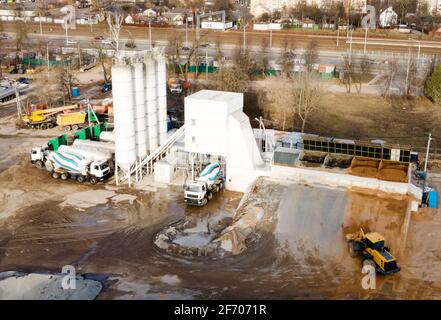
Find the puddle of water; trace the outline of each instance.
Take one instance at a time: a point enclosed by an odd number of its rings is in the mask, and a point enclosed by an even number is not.
[[[172,242],[181,246],[196,248],[198,247],[202,247],[208,244],[209,244],[213,237],[208,234],[200,233],[194,233],[190,234],[184,234],[180,236],[177,236]]]

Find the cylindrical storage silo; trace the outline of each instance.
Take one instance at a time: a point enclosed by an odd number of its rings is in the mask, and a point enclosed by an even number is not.
[[[164,127],[167,133],[166,127],[167,129],[167,99],[166,92],[167,94],[166,81],[166,61],[164,55],[156,55],[156,69],[157,89],[158,101],[157,105],[158,111],[158,125],[159,145],[164,144],[165,140],[161,138],[161,133],[164,133]]]
[[[136,152],[135,123],[134,87],[132,73],[132,67],[123,61],[120,61],[112,66],[112,88],[113,104],[114,122],[115,144],[115,160],[118,165],[128,170],[131,164],[135,162],[137,153]]]
[[[146,117],[146,126],[147,136],[146,134],[147,147],[150,152],[157,148],[158,144],[157,119],[157,93],[156,70],[156,62],[150,55],[145,58],[145,95]]]
[[[146,130],[146,119],[145,96],[145,92],[144,77],[145,79],[144,64],[138,60],[133,63],[134,92],[135,98],[135,129],[136,145],[137,153],[138,157],[143,157],[147,155],[147,146],[146,139],[147,141]]]

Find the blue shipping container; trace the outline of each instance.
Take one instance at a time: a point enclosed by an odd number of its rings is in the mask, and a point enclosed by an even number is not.
[[[437,191],[433,190],[428,192],[428,201],[427,201],[429,209],[430,208],[437,208]]]

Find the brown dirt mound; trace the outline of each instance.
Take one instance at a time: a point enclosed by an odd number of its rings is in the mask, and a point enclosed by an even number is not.
[[[365,177],[375,178],[377,177],[378,169],[380,161],[378,160],[367,159],[358,157],[354,157],[351,162],[351,166],[348,170],[348,173],[353,175]]]
[[[405,164],[397,162],[382,160],[379,167],[377,178],[383,180],[399,182],[408,182],[408,164]]]

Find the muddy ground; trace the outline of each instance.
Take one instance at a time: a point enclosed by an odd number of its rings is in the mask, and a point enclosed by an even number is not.
[[[441,298],[441,257],[439,253],[441,220],[439,212],[426,211],[410,220],[407,237],[403,237],[402,231],[408,199],[384,194],[371,194],[361,190],[349,191],[302,185],[288,185],[281,188],[278,218],[274,231],[239,255],[222,258],[204,257],[179,257],[159,251],[153,244],[156,234],[165,227],[187,217],[197,220],[207,216],[224,214],[233,215],[242,197],[240,193],[224,192],[203,208],[186,207],[182,199],[182,188],[148,188],[157,192],[117,188],[110,182],[93,187],[73,181],[64,182],[52,179],[46,171],[31,166],[28,156],[29,148],[47,139],[43,136],[38,137],[10,132],[0,138],[0,257],[0,271],[45,272],[60,273],[63,265],[73,265],[78,273],[102,281],[105,287],[97,299],[253,298],[260,299],[298,298],[341,299],[349,298],[410,299]],[[347,254],[343,233],[355,230],[359,226],[384,233],[393,253],[405,242],[403,253],[397,253],[402,270],[399,274],[387,277],[377,276],[377,289],[368,291],[361,288],[361,263]],[[263,188],[261,196],[272,194]],[[274,187],[271,181],[266,187],[270,189]]]

